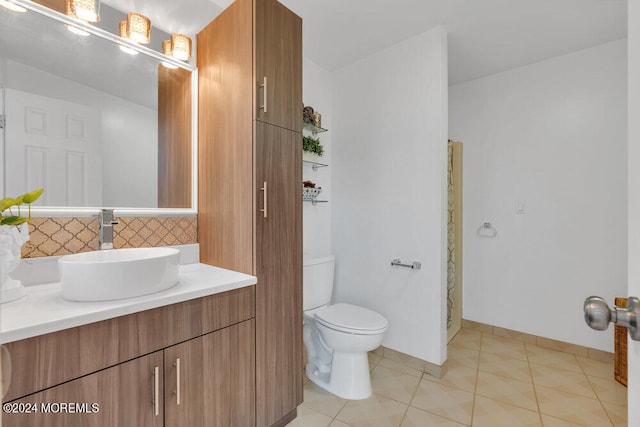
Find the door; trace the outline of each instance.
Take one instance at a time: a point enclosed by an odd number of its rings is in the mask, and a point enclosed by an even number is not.
[[[256,121],[256,184],[258,188],[256,220],[256,274],[259,284],[256,288],[256,320],[258,327],[256,334],[257,368],[256,372],[257,414],[258,427],[270,426],[295,410],[302,401],[302,192],[302,181],[301,134]]]
[[[183,427],[227,426],[248,427],[255,425],[255,395],[254,391],[255,379],[255,343],[254,336],[255,320],[252,319],[165,349],[164,354],[165,392],[164,391],[166,427]]]
[[[255,21],[256,44],[255,49],[257,94],[256,99],[256,119],[301,133],[302,118],[302,19],[275,0],[255,0]]]
[[[629,62],[628,81],[629,108],[628,113],[628,139],[629,143],[628,158],[628,232],[629,236],[628,245],[628,296],[640,297],[640,123],[638,119],[640,112],[640,4],[636,1],[628,1],[628,58]],[[628,426],[640,426],[640,371],[640,342],[628,339]]]
[[[24,426],[37,427],[97,427],[110,426],[133,427],[163,427],[162,389],[162,352],[158,351],[122,364],[103,370],[12,402],[4,404],[1,424],[5,427],[20,427]],[[16,413],[7,414],[7,405],[16,404]],[[18,413],[21,409],[30,409],[31,413]]]
[[[46,190],[36,205],[53,206],[102,206],[102,159],[99,126],[99,114],[96,109],[82,105],[6,88],[6,128],[5,132],[6,178],[6,194],[12,197],[43,186]]]

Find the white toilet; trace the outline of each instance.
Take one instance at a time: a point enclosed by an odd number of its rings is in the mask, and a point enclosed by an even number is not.
[[[316,385],[340,397],[348,399],[365,399],[372,394],[367,352],[376,348],[381,344],[388,326],[388,320],[374,311],[361,307],[343,303],[328,305],[332,296],[335,258],[333,255],[320,258],[305,258],[303,272],[304,341],[307,351],[306,375]]]

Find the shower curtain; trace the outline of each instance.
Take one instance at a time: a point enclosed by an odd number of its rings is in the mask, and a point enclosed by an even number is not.
[[[448,145],[448,226],[447,235],[448,245],[447,278],[447,328],[451,339],[460,328],[461,320],[461,291],[462,231],[462,143],[449,140]]]

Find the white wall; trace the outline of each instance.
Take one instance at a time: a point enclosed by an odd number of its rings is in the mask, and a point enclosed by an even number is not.
[[[628,214],[629,233],[628,250],[628,296],[640,297],[640,265],[637,261],[640,256],[640,123],[637,119],[640,114],[640,6],[638,2],[628,1],[628,29],[629,33],[628,62],[629,89],[628,118],[629,139],[628,144],[628,195],[629,199]],[[628,426],[640,425],[640,407],[637,403],[640,399],[640,382],[631,380],[628,387]],[[640,379],[640,342],[628,339],[628,378]]]
[[[597,294],[609,300],[626,294],[626,208],[626,163],[627,119],[626,40],[621,40],[451,87],[449,94],[450,137],[464,143],[463,234],[463,318],[585,346],[612,351],[612,331],[597,333],[584,324],[582,307],[584,298]],[[495,239],[479,238],[475,232],[483,222],[491,222],[499,232]],[[526,214],[515,214],[516,202],[525,203]]]
[[[446,269],[446,160],[447,134],[447,34],[440,27],[409,39],[335,72],[333,92],[332,217],[332,244],[337,258],[335,299],[339,302],[349,302],[376,310],[389,320],[391,326],[382,345],[432,363],[441,364],[446,358],[445,305]],[[393,258],[401,258],[404,262],[421,261],[423,268],[418,271],[389,265]]]
[[[157,111],[105,93],[32,67],[10,60],[6,60],[6,87],[62,100],[91,106],[99,110],[101,115],[101,141],[103,148],[103,203],[105,207],[157,207],[157,166],[158,162],[157,133]]]
[[[331,73],[310,60],[305,58],[303,62],[303,100],[305,105],[309,105],[322,115],[322,126],[330,131],[316,135],[325,149],[321,162],[330,166],[314,170],[310,164],[303,163],[303,180],[311,180],[323,189],[318,199],[328,200],[328,203],[319,203],[314,206],[309,202],[303,202],[303,249],[306,256],[321,256],[331,253],[331,210],[332,204],[331,189],[332,163],[331,159],[332,143],[332,88]]]

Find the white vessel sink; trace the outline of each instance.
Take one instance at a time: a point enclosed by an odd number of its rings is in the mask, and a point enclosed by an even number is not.
[[[169,288],[177,284],[180,251],[172,248],[130,248],[89,252],[63,256],[58,261],[61,280],[63,298],[76,301],[100,301],[130,298],[158,292]]]

